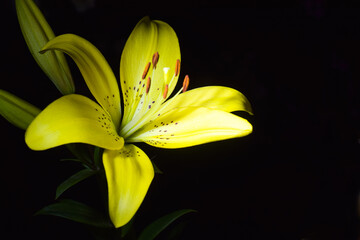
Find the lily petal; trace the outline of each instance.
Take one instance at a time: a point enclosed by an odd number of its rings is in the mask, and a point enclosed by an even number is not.
[[[126,145],[120,150],[112,151],[114,150],[105,150],[103,154],[103,162],[107,180],[108,186],[109,211],[110,217],[115,227],[121,227],[130,221],[140,206],[147,192],[154,175],[154,170],[151,161],[143,151],[134,145],[130,144],[131,145]]]
[[[101,106],[110,114],[117,129],[120,123],[121,113],[120,98],[118,85],[115,77],[107,61],[97,48],[85,39],[73,34],[65,34],[57,37],[48,42],[44,47],[42,52],[53,49],[62,51],[68,54],[75,62],[79,68],[90,91]]]
[[[109,149],[121,149],[124,144],[123,138],[118,135],[110,116],[95,102],[81,95],[72,94],[64,96],[56,100],[47,107],[32,121],[27,130],[25,136],[25,140],[28,146],[34,150],[43,150],[70,143],[85,143]]]
[[[175,87],[178,78],[175,74],[175,67],[178,59],[180,61],[180,49],[178,39],[175,32],[167,23],[160,21],[151,21],[147,16],[138,23],[129,37],[126,43],[121,57],[120,68],[120,81],[123,92],[124,104],[124,116],[122,126],[126,125],[133,117],[136,111],[141,111],[142,108],[147,109],[150,103],[154,109],[154,103],[159,105],[165,100],[163,97],[166,85],[164,77],[164,68],[169,68],[167,72],[168,80],[168,85],[167,96],[169,96]],[[159,53],[159,58],[155,70],[152,58],[155,53]],[[146,92],[147,78],[151,77],[151,83],[148,94]],[[147,94],[146,101],[141,101],[141,97]],[[146,67],[150,63],[149,71],[145,71]]]
[[[252,131],[252,126],[247,120],[230,113],[224,111],[211,109],[202,107],[185,107],[183,108],[176,108],[169,111],[146,125],[127,139],[127,142],[136,142],[143,141],[154,146],[164,148],[182,148],[215,141],[244,136],[250,134]]]
[[[54,33],[41,12],[32,0],[15,0],[17,14],[20,26],[25,40],[31,53],[38,64],[44,72],[51,80],[62,94],[69,94],[74,93],[75,89],[70,70],[64,55],[60,52],[55,51],[44,54],[40,54],[39,52],[44,45],[51,39],[55,37]]]
[[[173,98],[168,101],[170,103],[164,103],[165,107],[161,109],[160,114],[166,113],[168,111],[175,108],[184,107],[204,107],[212,109],[221,110],[226,112],[241,111],[245,111],[252,115],[252,109],[250,103],[244,95],[240,92],[232,88],[219,86],[209,86],[193,89],[181,94]]]

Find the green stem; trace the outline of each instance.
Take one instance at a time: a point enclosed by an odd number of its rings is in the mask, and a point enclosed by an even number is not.
[[[99,169],[94,163],[90,155],[89,149],[87,145],[72,143],[74,144],[67,144],[66,146],[71,153],[78,159],[87,167],[93,170],[99,170]]]

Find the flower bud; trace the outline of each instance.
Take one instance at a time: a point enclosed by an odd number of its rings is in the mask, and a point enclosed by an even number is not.
[[[26,130],[29,125],[33,120],[40,112],[41,110],[27,102],[10,93],[0,89],[0,115],[2,116],[11,123],[17,127]]]
[[[30,51],[37,63],[58,89],[63,95],[74,93],[75,89],[69,68],[63,53],[56,51],[50,51],[43,54],[39,53],[39,52],[48,41],[55,37],[53,32],[43,15],[36,5],[32,0],[16,0],[16,9],[19,22],[23,35]]]

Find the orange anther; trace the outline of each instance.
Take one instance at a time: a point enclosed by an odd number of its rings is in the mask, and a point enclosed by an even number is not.
[[[149,62],[148,62],[145,67],[144,71],[142,75],[142,79],[145,79],[146,76],[150,67],[151,63]]]
[[[146,94],[148,94],[150,87],[151,83],[151,79],[149,76],[146,83]]]
[[[179,74],[180,70],[180,60],[178,59],[176,61],[175,72],[175,76],[176,78]]]
[[[186,75],[183,82],[183,87],[182,91],[183,93],[187,91],[189,84],[189,77],[190,76]]]
[[[163,98],[166,99],[168,92],[168,84],[166,84],[165,87],[163,95]]]
[[[159,58],[159,53],[157,52],[153,54],[152,60],[153,68],[156,69],[156,66],[158,62]]]

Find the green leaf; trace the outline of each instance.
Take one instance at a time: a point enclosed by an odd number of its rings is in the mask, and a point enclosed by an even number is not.
[[[56,191],[56,195],[55,199],[56,199],[65,191],[76,184],[93,175],[97,172],[96,171],[89,169],[84,169],[76,173],[63,182],[57,187]]]
[[[154,172],[158,174],[163,174],[163,173],[157,166],[157,164],[156,166],[154,162],[152,162],[153,168],[154,168]]]
[[[68,199],[64,199],[56,203],[47,206],[35,213],[35,215],[50,215],[60,217],[81,223],[97,227],[111,227],[113,226],[109,220],[102,214],[98,211],[87,205],[73,200]]]
[[[78,159],[74,158],[68,158],[64,159],[61,159],[58,161],[65,162],[69,161],[82,163],[82,161]]]
[[[41,110],[37,108],[29,103],[10,93],[6,91],[0,89],[0,115],[2,116],[11,123],[15,126],[24,130],[26,130],[29,125],[33,120],[40,112]]]
[[[134,221],[135,217],[133,217],[127,224],[122,227],[121,228],[121,237],[123,238],[132,230],[134,223]]]
[[[87,167],[95,170],[97,167],[93,165],[92,157],[90,153],[90,148],[94,147],[86,144],[78,143],[69,143],[71,144],[66,144],[66,146],[71,153],[81,162]]]
[[[96,147],[95,145],[94,150],[94,162],[95,166],[99,169],[102,167],[102,159],[103,149],[99,147]]]
[[[183,221],[179,223],[178,223],[170,229],[166,235],[167,236],[163,236],[164,239],[170,240],[181,239],[180,237],[182,233],[183,233],[185,228],[189,223],[188,221]]]
[[[195,212],[197,211],[190,209],[182,209],[184,210],[180,210],[173,212],[158,219],[149,225],[143,230],[138,239],[139,240],[151,240],[153,239],[159,234],[167,227],[173,222],[179,218],[180,217],[188,213]]]
[[[159,169],[155,163],[154,164],[153,158],[154,160],[157,156],[156,155],[154,156],[150,159],[152,163],[154,170],[155,173],[159,174],[163,174],[163,173],[160,169],[160,167]]]

